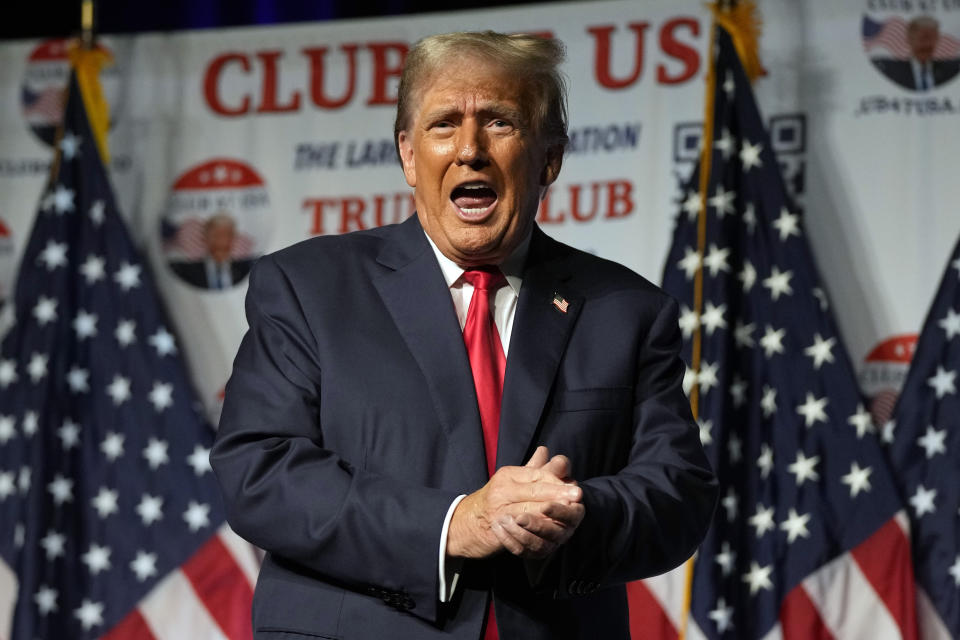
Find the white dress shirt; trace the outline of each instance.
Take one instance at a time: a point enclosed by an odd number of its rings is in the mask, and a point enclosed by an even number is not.
[[[218,263],[208,256],[204,261],[208,287],[210,289],[223,289],[230,288],[233,284],[230,261]]]
[[[919,90],[929,90],[933,88],[932,64],[929,60],[927,63],[922,63],[914,58],[910,58],[911,66],[914,75],[915,85]]]
[[[499,267],[506,278],[507,285],[498,289],[492,302],[494,321],[498,331],[505,357],[508,353],[517,303],[522,283],[522,272],[529,248],[530,234]],[[474,287],[462,277],[464,269],[444,255],[437,247],[430,237],[426,236],[435,255],[450,291],[461,329],[464,327]],[[447,568],[445,552],[450,523],[455,509],[465,495],[456,498],[449,507],[442,528],[439,549],[439,591],[438,595],[440,602],[448,602],[452,598],[459,576],[459,566]]]

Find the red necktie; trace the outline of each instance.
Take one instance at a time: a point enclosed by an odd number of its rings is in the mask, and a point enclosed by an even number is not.
[[[469,269],[462,275],[475,289],[469,305],[463,333],[473,376],[481,421],[488,472],[491,477],[495,470],[498,433],[503,383],[506,360],[498,332],[491,311],[490,296],[507,282],[499,269]]]
[[[482,268],[465,270],[463,278],[475,288],[469,305],[463,333],[473,376],[481,421],[488,474],[492,476],[495,470],[502,393],[506,359],[491,310],[490,296],[506,283],[503,274],[495,268]],[[484,640],[499,640],[493,602],[491,598]]]

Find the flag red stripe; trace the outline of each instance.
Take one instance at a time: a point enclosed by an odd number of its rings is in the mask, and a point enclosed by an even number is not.
[[[110,630],[110,632],[101,637],[101,640],[157,640],[149,627],[145,619],[136,608],[119,623]]]
[[[914,578],[912,569],[910,543],[900,525],[893,518],[864,541],[849,552],[898,625],[903,640],[915,640],[918,636],[916,614],[914,606]]]
[[[813,602],[801,584],[788,593],[781,606],[779,617],[781,625],[783,640],[834,640],[834,636],[826,626]]]
[[[252,640],[252,632],[250,616],[253,591],[246,577],[218,536],[212,536],[181,568],[210,614],[230,640]]]
[[[638,640],[646,638],[655,638],[659,640],[677,640],[678,632],[658,601],[642,582],[637,581],[626,584],[629,615],[629,621],[631,638]]]

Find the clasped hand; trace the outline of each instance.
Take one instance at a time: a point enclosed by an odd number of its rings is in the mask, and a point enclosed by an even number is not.
[[[501,467],[481,489],[465,497],[456,508],[452,517],[447,540],[447,554],[452,557],[471,558],[484,558],[505,550],[515,555],[527,558],[542,558],[552,553],[570,538],[584,517],[585,510],[582,501],[582,490],[570,476],[570,462],[565,456],[557,455],[551,458],[546,447],[540,445],[524,467]]]

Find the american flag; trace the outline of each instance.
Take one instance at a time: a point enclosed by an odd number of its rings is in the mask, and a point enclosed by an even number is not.
[[[698,253],[699,168],[689,182],[665,267],[664,288],[680,301],[686,362],[693,363],[691,338],[700,331],[703,353],[696,370],[688,368],[685,385],[698,388],[700,436],[721,483],[721,500],[711,528],[696,558],[688,638],[889,639],[917,637],[907,524],[873,424],[859,394],[853,369],[843,348],[806,239],[801,216],[788,197],[752,92],[729,35],[718,27],[715,67],[714,126],[706,205],[704,255]],[[682,580],[676,572],[644,583],[652,627],[662,631],[661,638],[677,637],[677,598],[683,596]],[[696,311],[694,291],[698,269],[703,275],[702,313]]]
[[[926,320],[892,421],[885,425],[883,432],[904,498],[908,502],[913,541],[914,566],[918,585],[918,614],[925,639],[960,638],[960,397],[958,393],[960,370],[960,241],[959,239]]]
[[[7,320],[14,322],[0,347],[0,638],[19,640],[194,638],[251,638],[249,612],[257,560],[251,549],[226,529],[221,503],[207,456],[214,434],[198,407],[156,291],[118,213],[75,79],[72,75],[55,173],[46,188],[23,258]]]
[[[908,23],[901,16],[895,16],[882,22],[874,20],[865,14],[862,23],[862,37],[865,50],[870,52],[878,48],[886,50],[896,59],[907,60],[911,58],[911,50],[907,39]],[[938,60],[949,59],[954,59],[960,56],[960,40],[954,36],[941,31],[933,52],[933,58]]]
[[[171,228],[170,224],[165,222],[163,231],[168,234],[164,239],[164,251],[168,258],[173,257],[190,260],[202,260],[207,256],[209,251],[205,237],[205,220],[192,217],[186,219],[176,228]],[[237,231],[231,250],[230,258],[235,259],[248,259],[252,257],[254,252],[254,239],[249,234]]]
[[[64,89],[60,86],[47,86],[35,92],[24,86],[22,93],[22,99],[24,106],[24,111],[27,121],[32,124],[54,124],[59,123],[63,115],[64,107]]]

